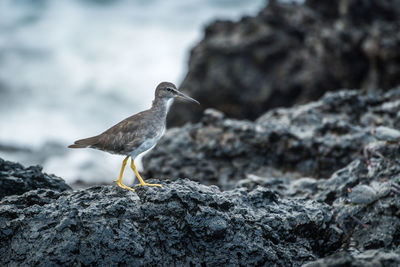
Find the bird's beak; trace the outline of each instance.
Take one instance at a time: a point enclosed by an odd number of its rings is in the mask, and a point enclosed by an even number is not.
[[[177,93],[177,97],[188,100],[189,101],[196,103],[200,105],[200,103],[196,100],[178,91],[176,91]]]

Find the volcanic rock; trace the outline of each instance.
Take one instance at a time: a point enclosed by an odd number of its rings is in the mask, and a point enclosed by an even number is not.
[[[325,203],[333,208],[336,226],[343,232],[344,236],[340,251],[356,251],[360,254],[372,249],[383,249],[378,253],[376,264],[371,266],[390,266],[383,263],[392,261],[387,259],[387,253],[397,262],[400,255],[400,152],[399,143],[394,144],[377,141],[371,144],[380,144],[374,147],[379,154],[372,154],[353,161],[343,168],[338,170],[328,179],[303,178],[295,180],[264,177],[251,177],[237,184],[240,186],[244,186],[250,190],[260,186],[275,191],[282,199],[297,199],[312,200]],[[348,265],[352,266],[363,266],[362,261],[367,261],[367,257],[353,253],[353,255],[339,254],[322,261],[318,261],[319,266],[346,266],[338,263],[350,261],[354,256],[359,265]],[[328,263],[332,261],[339,265]]]
[[[134,192],[113,186],[94,187],[73,192],[57,192],[47,189],[40,189],[28,192],[22,195],[5,197],[0,202],[0,262],[2,266],[28,265],[47,266],[57,265],[134,266],[218,266],[227,265],[238,266],[242,265],[295,266],[317,259],[340,246],[342,233],[332,226],[334,222],[333,213],[329,206],[323,203],[307,200],[281,200],[274,192],[260,187],[253,190],[239,189],[232,191],[221,192],[217,187],[201,185],[186,179],[169,182],[162,182],[163,188],[143,187]]]
[[[60,178],[53,175],[49,175],[42,172],[42,168],[39,166],[32,166],[25,168],[21,165],[17,163],[6,161],[0,158],[0,199],[6,196],[11,195],[20,195],[28,191],[37,189],[42,188],[46,188],[61,192],[61,191],[70,190],[71,188],[66,184],[64,180]]]
[[[173,128],[167,132],[156,147],[142,159],[148,177],[189,177],[203,183],[217,185],[224,189],[234,188],[237,182],[254,175],[264,177],[284,179],[311,177],[316,178],[327,178],[354,160],[372,152],[369,146],[385,141],[381,139],[392,134],[394,139],[400,128],[400,88],[395,88],[384,94],[345,90],[327,94],[318,101],[290,108],[280,108],[269,111],[254,122],[224,118],[224,114],[214,110],[206,110],[201,122],[194,124],[188,124],[181,128]],[[383,134],[381,129],[386,129]]]
[[[369,250],[359,254],[352,255],[348,252],[341,252],[318,260],[307,264],[303,265],[303,267],[336,267],[340,266],[357,267],[396,267],[400,265],[400,251],[395,252],[393,251],[386,251],[382,249],[373,250]]]
[[[204,39],[191,50],[188,72],[181,86],[182,90],[201,102],[203,109],[212,108],[220,110],[229,117],[253,120],[271,108],[296,104],[318,99],[327,91],[332,91],[344,88],[357,88],[367,90],[387,90],[400,84],[400,9],[400,0],[371,1],[364,0],[320,1],[310,0],[302,4],[271,1],[256,17],[245,17],[238,22],[226,21],[217,21],[206,27]],[[177,103],[170,112],[168,126],[181,125],[186,121],[198,122],[202,115],[202,109],[190,107],[183,103]]]

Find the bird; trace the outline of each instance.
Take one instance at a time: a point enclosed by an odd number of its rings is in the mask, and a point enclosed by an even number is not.
[[[118,179],[114,180],[119,187],[133,191],[134,189],[123,184],[122,181],[124,170],[129,158],[131,158],[131,168],[140,182],[140,186],[148,186],[163,187],[159,184],[151,184],[145,182],[138,172],[134,163],[135,158],[140,154],[153,148],[164,134],[166,129],[166,119],[169,109],[175,98],[181,98],[195,103],[200,104],[198,101],[180,92],[174,84],[170,82],[162,82],[156,87],[155,96],[151,108],[131,116],[125,119],[98,135],[91,137],[75,141],[69,148],[91,148],[111,153],[125,156],[123,161]]]

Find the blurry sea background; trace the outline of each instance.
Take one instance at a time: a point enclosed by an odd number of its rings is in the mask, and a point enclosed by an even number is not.
[[[127,117],[151,106],[155,87],[160,81],[171,81],[179,86],[186,73],[190,50],[202,38],[204,27],[216,19],[238,20],[245,15],[255,15],[265,4],[265,0],[172,0],[168,1],[158,0],[56,0],[0,0],[0,157],[7,160],[16,161],[26,165],[42,165],[45,172],[52,173],[63,178],[70,184],[110,184],[118,175],[123,157],[89,149],[72,150],[67,148],[73,141],[98,134]],[[134,178],[131,171],[126,170],[123,180],[125,184],[131,184]]]

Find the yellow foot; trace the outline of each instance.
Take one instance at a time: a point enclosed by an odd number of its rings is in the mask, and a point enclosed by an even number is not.
[[[141,183],[140,186],[149,186],[162,187],[162,185],[160,184],[152,184],[144,182],[145,183]]]
[[[134,189],[123,184],[118,180],[114,180],[117,184],[118,186],[124,189],[127,189],[132,191],[135,192],[135,190]]]

